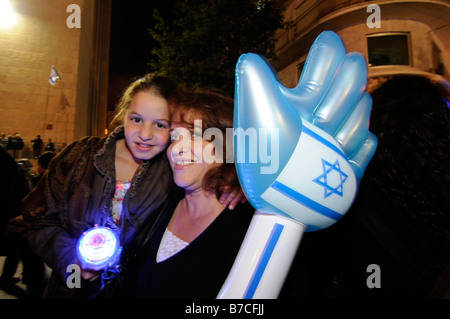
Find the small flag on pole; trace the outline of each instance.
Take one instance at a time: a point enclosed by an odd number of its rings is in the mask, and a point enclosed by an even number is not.
[[[55,85],[58,80],[61,80],[61,78],[58,73],[55,67],[52,65],[49,78],[49,82],[51,85]]]

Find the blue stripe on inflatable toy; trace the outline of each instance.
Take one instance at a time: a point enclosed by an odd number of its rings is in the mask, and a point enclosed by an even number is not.
[[[339,220],[342,216],[342,215],[335,211],[324,206],[309,198],[281,183],[279,181],[275,181],[271,187],[279,192],[301,204],[305,206],[322,215],[335,220]]]
[[[284,227],[283,225],[279,224],[275,224],[272,230],[265,247],[259,261],[253,274],[250,282],[244,295],[244,299],[249,299],[253,298],[262,276],[270,259]]]
[[[321,143],[325,145],[329,148],[333,150],[345,159],[347,159],[345,155],[342,151],[341,149],[340,149],[335,145],[330,142],[324,138],[307,127],[303,125],[302,129],[302,133],[303,132],[316,140]]]

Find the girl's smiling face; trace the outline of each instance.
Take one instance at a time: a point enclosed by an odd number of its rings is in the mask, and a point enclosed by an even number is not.
[[[167,101],[152,90],[147,91],[141,91],[134,96],[127,111],[124,124],[125,128],[125,138],[127,146],[135,161],[139,163],[144,160],[148,160],[165,150],[169,142],[169,130],[170,126],[169,115],[169,106]]]

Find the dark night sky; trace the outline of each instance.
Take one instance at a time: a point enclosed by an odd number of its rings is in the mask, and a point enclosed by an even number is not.
[[[116,103],[122,92],[132,81],[136,77],[141,76],[148,72],[147,61],[149,55],[152,47],[152,42],[147,30],[151,25],[154,6],[164,10],[173,0],[148,0],[144,1],[140,0],[112,0],[111,32],[110,51],[109,85],[108,104],[108,109],[113,110]]]
[[[110,70],[113,72],[142,72],[142,68],[145,64],[146,57],[151,48],[149,36],[147,30],[150,24],[150,20],[152,16],[153,8],[153,1],[139,1],[113,0],[112,4],[110,56]]]
[[[111,47],[110,64],[113,71],[135,72],[140,73],[145,72],[141,69],[146,67],[146,61],[152,46],[151,39],[147,30],[151,27],[152,21],[153,9],[157,8],[165,13],[175,0],[148,0],[144,1],[140,0],[112,0],[111,35]]]

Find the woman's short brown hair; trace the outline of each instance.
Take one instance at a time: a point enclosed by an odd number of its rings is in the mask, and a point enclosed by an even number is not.
[[[209,128],[217,128],[222,132],[223,142],[223,148],[222,153],[224,156],[222,165],[210,169],[206,174],[203,181],[203,186],[205,190],[212,191],[216,193],[217,198],[220,198],[221,193],[235,188],[240,184],[237,175],[234,163],[228,163],[225,157],[227,149],[226,128],[233,128],[233,115],[234,103],[233,99],[226,96],[220,93],[204,90],[198,90],[194,92],[186,92],[183,97],[177,109],[184,124],[188,126],[193,126],[193,120],[192,115],[201,115],[202,127],[203,131]],[[229,145],[228,151],[233,150]]]

